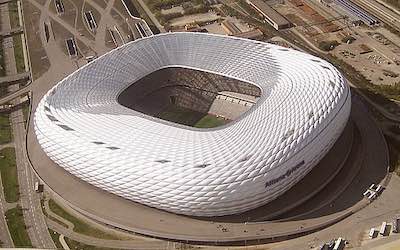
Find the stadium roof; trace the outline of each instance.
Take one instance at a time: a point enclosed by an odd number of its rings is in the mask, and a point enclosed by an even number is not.
[[[166,33],[134,41],[112,51],[81,68],[60,82],[45,95],[37,107],[34,119],[37,138],[44,151],[57,164],[84,181],[109,192],[146,205],[177,213],[202,216],[226,215],[245,211],[264,204],[276,198],[296,183],[314,167],[330,148],[343,130],[350,112],[350,91],[341,74],[330,64],[316,57],[297,51],[261,42],[239,38],[199,33]],[[155,71],[167,67],[182,67],[200,70],[222,75],[257,85],[262,91],[259,101],[247,112],[236,120],[226,125],[209,129],[200,129],[172,123],[148,116],[120,105],[117,101],[119,93],[139,79]]]

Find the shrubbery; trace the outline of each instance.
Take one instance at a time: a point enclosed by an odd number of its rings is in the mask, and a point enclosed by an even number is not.
[[[335,40],[331,41],[321,41],[318,45],[319,48],[324,51],[330,51],[334,49],[335,47],[339,45],[339,44],[340,43]]]
[[[346,43],[350,44],[356,40],[354,37],[350,36],[348,36],[344,37],[341,41],[343,42],[341,43]]]

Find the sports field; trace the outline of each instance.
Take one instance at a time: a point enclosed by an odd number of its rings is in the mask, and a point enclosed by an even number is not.
[[[162,113],[157,116],[160,118],[169,121],[193,127],[200,128],[211,128],[220,126],[225,124],[229,122],[229,121],[222,119],[210,114],[207,114],[195,111],[185,108],[174,105],[171,105],[165,109]]]

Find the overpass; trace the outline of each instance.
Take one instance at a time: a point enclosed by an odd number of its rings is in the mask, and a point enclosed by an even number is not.
[[[9,84],[25,80],[29,80],[30,76],[30,74],[29,72],[25,72],[20,74],[12,75],[8,76],[0,77],[0,85],[3,84],[9,83]]]
[[[0,105],[2,105],[8,103],[14,99],[22,95],[30,92],[31,90],[31,84],[28,85],[23,87],[16,91],[1,98],[0,99]]]
[[[23,29],[22,27],[18,27],[16,28],[12,28],[11,30],[3,31],[0,32],[0,37],[5,38],[3,37],[8,37],[19,34],[23,33]]]
[[[2,4],[6,4],[11,2],[16,0],[0,0],[0,6]]]

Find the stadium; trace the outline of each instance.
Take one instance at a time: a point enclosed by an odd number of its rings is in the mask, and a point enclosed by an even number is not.
[[[343,131],[349,117],[351,105],[351,94],[345,79],[332,65],[316,57],[297,51],[266,43],[238,38],[200,33],[167,33],[140,39],[113,50],[81,68],[60,82],[45,95],[36,109],[34,120],[34,129],[39,143],[46,155],[58,165],[76,177],[100,189],[141,204],[179,214],[198,216],[219,216],[241,213],[271,202],[300,181],[326,155]],[[214,120],[213,124],[198,125],[205,117]],[[179,119],[182,110],[188,113],[183,119]]]

